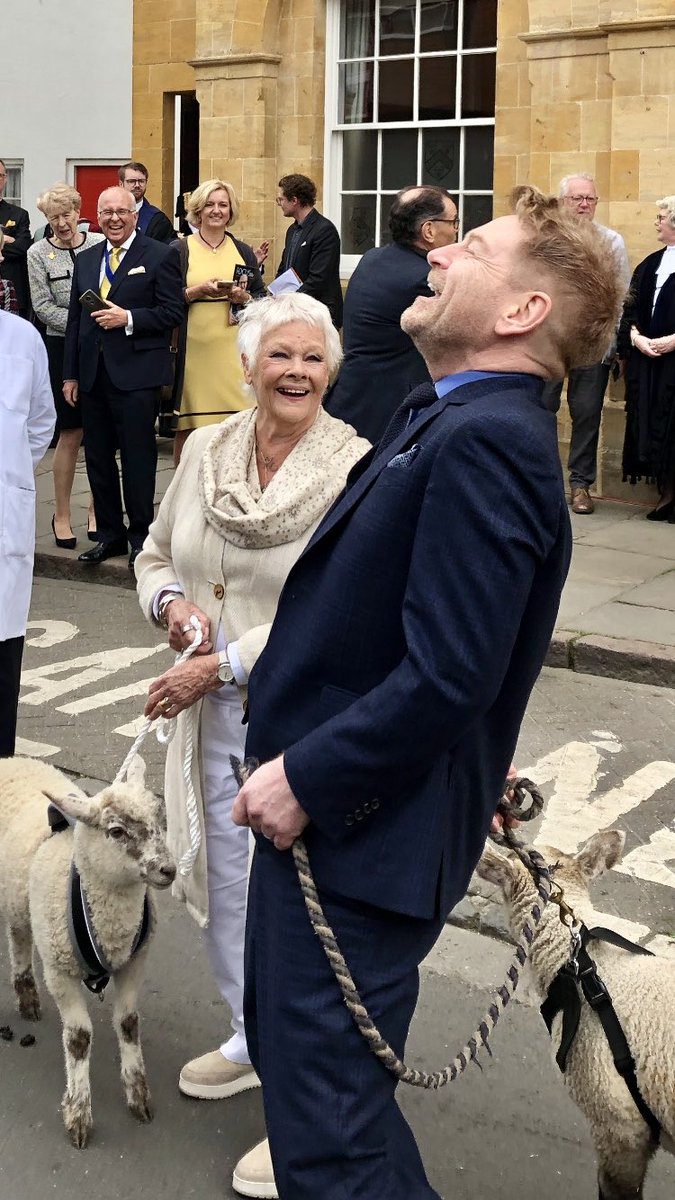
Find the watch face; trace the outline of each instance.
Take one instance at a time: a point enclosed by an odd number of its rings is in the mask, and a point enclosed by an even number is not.
[[[220,681],[224,683],[230,683],[234,682],[234,675],[229,662],[224,662],[219,665],[217,673]]]

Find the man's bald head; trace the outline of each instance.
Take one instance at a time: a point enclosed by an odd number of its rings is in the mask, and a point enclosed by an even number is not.
[[[427,254],[432,248],[456,242],[457,230],[457,209],[449,194],[440,187],[430,186],[409,186],[399,191],[394,200],[389,215],[389,228],[394,242],[399,245],[415,248]]]
[[[115,186],[106,189],[100,194],[98,202],[98,218],[101,229],[112,246],[119,246],[128,240],[135,229],[137,221],[137,215],[135,202],[130,192],[119,186]]]

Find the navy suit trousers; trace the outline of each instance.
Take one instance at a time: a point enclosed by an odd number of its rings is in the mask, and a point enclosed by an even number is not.
[[[354,1023],[306,911],[291,852],[280,853],[266,843],[255,853],[250,883],[246,957],[245,1023],[250,1056],[262,1079],[266,1122],[280,1200],[436,1200],[439,1194],[429,1185],[414,1137],[395,1100],[396,1081],[371,1052]],[[443,921],[409,918],[322,891],[322,904],[364,1003],[382,1034],[402,1057],[418,994],[418,966],[439,936]]]

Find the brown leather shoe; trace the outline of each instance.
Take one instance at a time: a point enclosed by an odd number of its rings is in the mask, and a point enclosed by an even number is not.
[[[588,489],[583,487],[572,488],[571,499],[571,507],[573,512],[580,515],[585,514],[593,514],[595,506]]]

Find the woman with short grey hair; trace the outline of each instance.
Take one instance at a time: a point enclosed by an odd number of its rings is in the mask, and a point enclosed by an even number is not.
[[[47,219],[52,231],[51,235],[37,241],[28,249],[27,261],[31,300],[34,312],[44,326],[51,384],[56,408],[58,440],[53,459],[55,506],[52,527],[56,546],[74,550],[77,540],[72,529],[70,501],[78,453],[82,440],[82,419],[79,404],[69,404],[62,395],[65,335],[75,259],[78,254],[104,239],[102,234],[82,231],[78,228],[81,205],[81,195],[68,183],[58,182],[47,189],[38,197],[37,206]],[[90,499],[87,533],[95,540],[95,521],[93,503]]]
[[[349,470],[370,447],[349,425],[325,413],[322,398],[342,359],[340,345],[327,308],[306,294],[266,298],[249,305],[241,317],[238,338],[242,371],[255,406],[234,414],[216,426],[196,430],[187,441],[182,459],[135,565],[140,603],[147,618],[167,629],[170,647],[179,652],[192,643],[197,625],[205,641],[187,663],[167,671],[151,684],[145,712],[150,718],[178,716],[177,732],[168,749],[165,782],[169,845],[179,860],[191,845],[183,767],[189,730],[194,747],[191,780],[198,802],[202,841],[191,873],[178,876],[173,889],[205,932],[212,970],[232,1014],[232,1036],[219,1048],[185,1064],[178,1083],[183,1093],[200,1098],[224,1098],[259,1084],[248,1055],[243,1019],[243,955],[248,862],[248,831],[231,823],[231,809],[237,790],[229,756],[243,757],[245,734],[241,714],[249,674],[263,649],[285,579],[322,518],[344,486]]]

